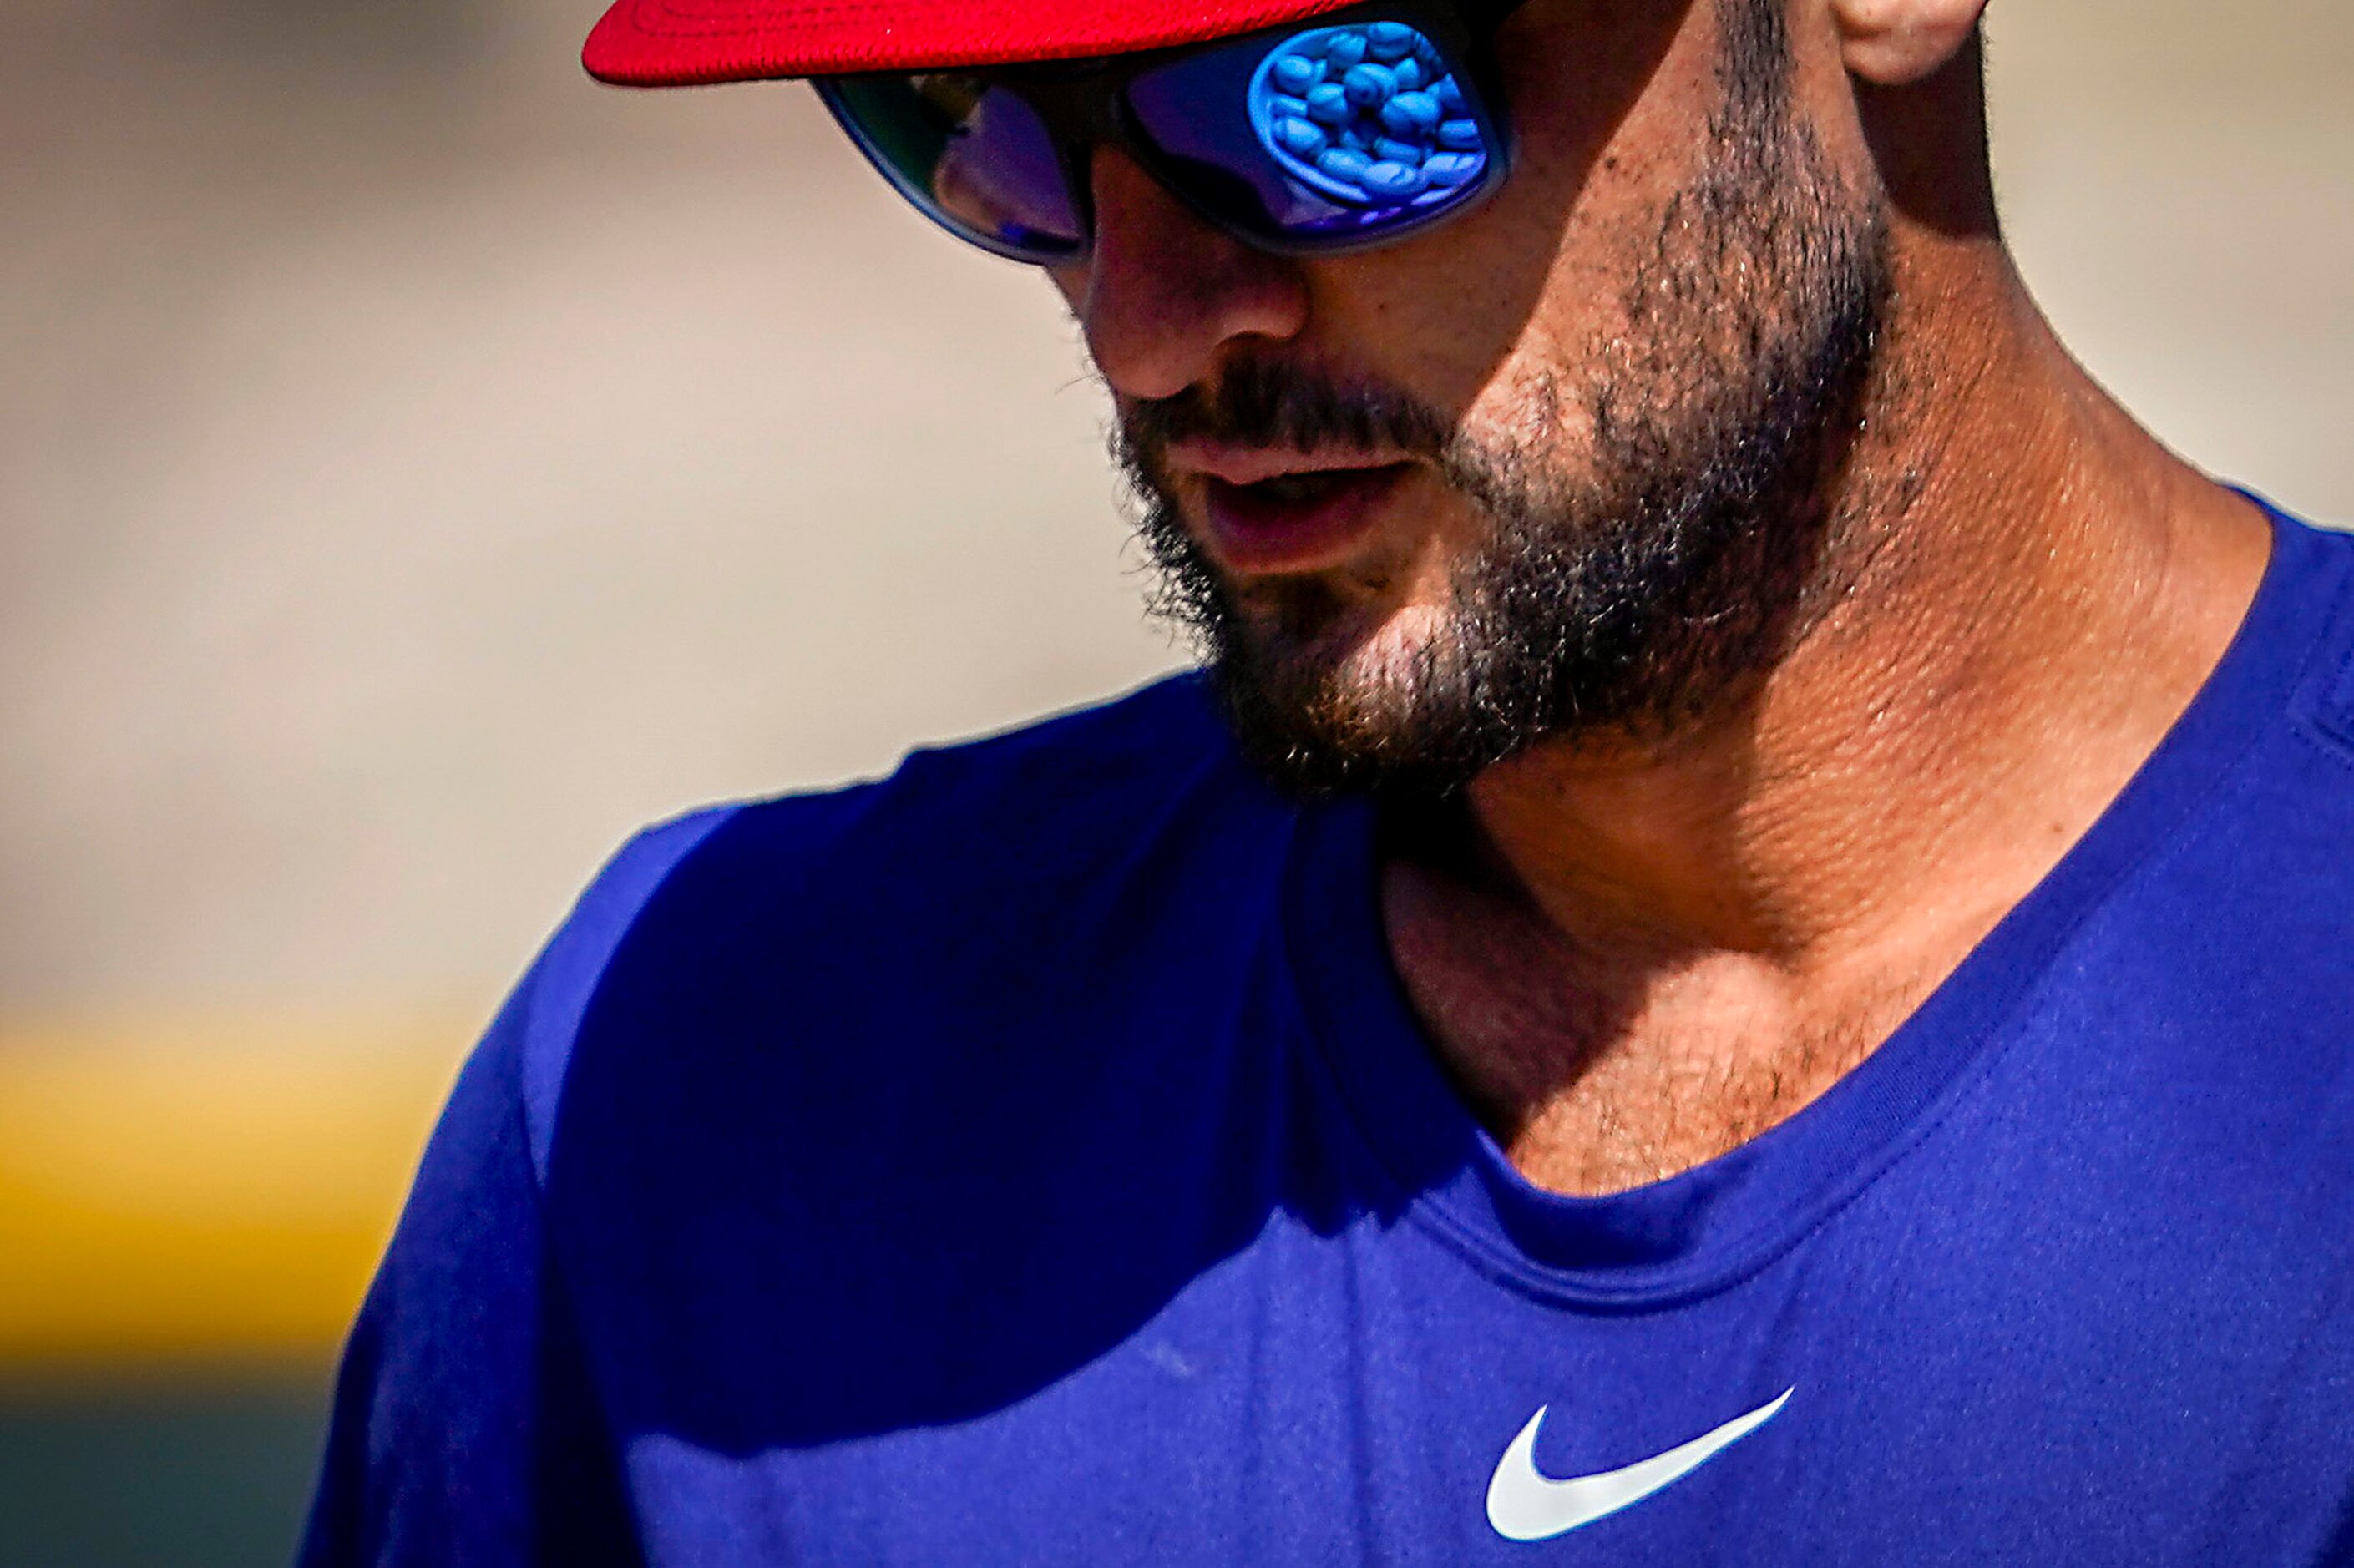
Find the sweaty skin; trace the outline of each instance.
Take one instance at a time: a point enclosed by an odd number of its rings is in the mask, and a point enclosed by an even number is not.
[[[1789,0],[1796,110],[1848,186],[1884,204],[1894,294],[1852,456],[1825,485],[1847,546],[1833,593],[1768,673],[1673,734],[1582,733],[1536,746],[1479,774],[1455,810],[1389,832],[1381,875],[1394,965],[1440,1058],[1523,1174],[1559,1192],[1600,1193],[1654,1181],[1718,1155],[1794,1113],[1872,1052],[2068,850],[2152,750],[2220,657],[2253,595],[2269,544],[2261,514],[2166,451],[2074,365],[2031,301],[1999,238],[1987,169],[1977,22],[1984,0]],[[1367,379],[1409,391],[1469,430],[1509,434],[1553,419],[1567,452],[1580,444],[1578,400],[1552,396],[1624,348],[1623,281],[1706,163],[1722,55],[1717,0],[1532,0],[1508,22],[1499,50],[1520,143],[1514,178],[1478,214],[1386,249],[1312,260],[1260,254],[1197,220],[1117,153],[1097,155],[1093,251],[1055,274],[1114,397],[1124,405],[1215,383],[1240,356],[1279,357],[1341,380]],[[1322,588],[1364,672],[1410,657],[1447,602],[1450,567],[1479,535],[1478,510],[1420,470],[1389,491],[1372,523],[1279,569]],[[1178,480],[1186,528],[1217,557],[1200,497]],[[1232,560],[1217,562],[1240,603],[1270,586]]]

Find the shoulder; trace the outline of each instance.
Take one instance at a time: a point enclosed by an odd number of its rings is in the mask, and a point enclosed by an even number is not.
[[[1187,813],[1216,825],[1272,800],[1239,763],[1199,680],[1179,676],[1111,702],[977,740],[912,751],[888,777],[844,789],[749,802],[656,831],[639,854],[659,870],[659,884],[642,873],[624,878],[630,947],[658,948],[660,964],[705,969],[747,938],[768,952],[801,940],[832,948],[861,930],[906,938],[955,911],[966,944],[1115,871],[1145,842],[1181,832]],[[982,908],[998,916],[977,930],[970,916]]]
[[[831,792],[788,796],[738,807],[691,869],[703,897],[755,895],[784,879],[799,897],[822,896],[838,916],[860,898],[888,897],[896,887],[913,896],[935,896],[964,885],[1025,881],[1065,865],[1086,866],[1088,851],[1126,837],[1165,810],[1172,800],[1205,788],[1230,791],[1243,782],[1225,734],[1198,679],[1178,676],[1110,702],[976,740],[914,750],[885,779]]]
[[[2316,527],[2275,512],[2279,576],[2296,578],[2309,592],[2317,609],[2296,705],[2296,717],[2317,740],[2340,747],[2350,763],[2354,763],[2354,532]]]
[[[2316,528],[2274,511],[2274,556],[2233,643],[2172,732],[2108,812],[2124,829],[2105,823],[2072,860],[2091,863],[2105,876],[2125,872],[2105,859],[2121,845],[2140,863],[2117,878],[2118,895],[2087,929],[2144,956],[2138,981],[2170,1000],[2179,989],[2253,982],[2241,965],[2259,965],[2274,975],[2274,984],[2234,999],[2232,1011],[2250,1012],[2261,996],[2318,989],[2343,995],[2348,978],[2342,944],[2354,929],[2354,535]],[[2343,1012],[2334,1006],[2325,1014],[2334,1027]]]
[[[1074,947],[1118,937],[1117,925],[1147,917],[1126,895],[1151,884],[1143,906],[1186,904],[1184,885],[1267,857],[1235,850],[1246,838],[1269,842],[1288,829],[1289,810],[1241,764],[1200,678],[1181,675],[1110,702],[976,740],[913,751],[888,777],[840,789],[712,807],[653,827],[631,841],[597,876],[543,953],[514,1005],[523,1016],[519,1083],[543,1180],[557,1107],[588,1048],[644,1064],[660,1042],[691,1033],[699,1048],[739,1048],[744,1037],[864,1026],[909,1034],[909,1010],[1013,990],[1044,967],[1087,964]],[[661,1045],[673,1068],[685,1046]]]
[[[2027,1033],[2077,1042],[2059,1056],[2073,1084],[2100,1086],[2073,1128],[2080,1134],[2113,1115],[2139,1139],[2157,1133],[2200,1157],[2182,1162],[2213,1187],[2227,1168],[2251,1184],[2285,1183],[2343,1209],[2354,1203],[2354,1100],[2344,1089],[2354,1051],[2354,539],[2275,514],[2274,556],[2237,640],[2173,733],[2051,880],[2062,895],[2028,910],[2068,909],[2071,889],[2096,889],[2082,905],[2021,1022]]]
[[[2232,853],[2244,857],[2243,873],[2270,859],[2296,885],[2318,881],[2354,889],[2354,856],[2310,853],[2317,845],[2343,845],[2354,829],[2354,533],[2313,526],[2264,503],[2274,521],[2274,556],[2235,643],[2179,729],[2193,732],[2218,709],[2249,705],[2264,710],[2222,798],[2227,810],[2209,817],[2210,831],[2237,827]]]

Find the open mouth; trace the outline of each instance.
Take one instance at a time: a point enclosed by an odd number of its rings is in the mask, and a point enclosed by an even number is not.
[[[1407,461],[1358,468],[1335,468],[1287,472],[1246,483],[1204,475],[1209,526],[1215,553],[1229,569],[1243,572],[1305,571],[1333,564],[1372,524],[1377,507],[1413,468]]]
[[[1231,487],[1249,504],[1265,507],[1308,505],[1324,501],[1352,483],[1362,482],[1373,470],[1334,470],[1278,476],[1251,484]]]

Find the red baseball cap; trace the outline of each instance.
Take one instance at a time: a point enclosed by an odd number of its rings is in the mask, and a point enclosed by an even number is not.
[[[1097,56],[1201,41],[1311,18],[1348,7],[1357,0],[618,0],[596,25],[582,58],[591,76],[620,86],[674,86],[890,69],[913,69]]]

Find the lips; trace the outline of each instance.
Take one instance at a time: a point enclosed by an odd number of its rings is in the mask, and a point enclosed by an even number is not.
[[[1242,576],[1310,572],[1339,565],[1355,552],[1364,535],[1375,525],[1381,507],[1414,467],[1410,462],[1342,454],[1194,450],[1174,453],[1180,471],[1189,471],[1200,482],[1204,504],[1207,546],[1225,570]]]

